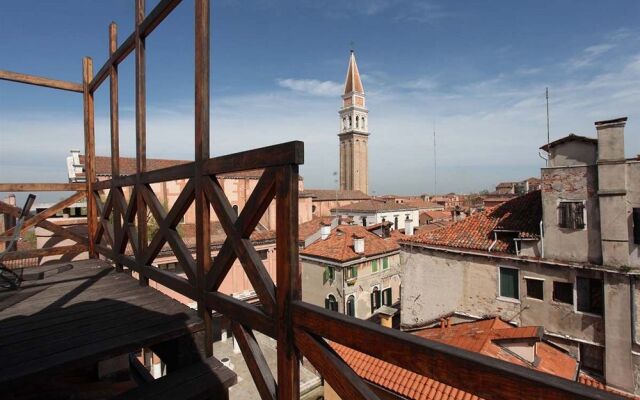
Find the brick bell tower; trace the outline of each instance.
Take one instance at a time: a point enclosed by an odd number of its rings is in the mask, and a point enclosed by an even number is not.
[[[343,96],[343,105],[339,112],[340,118],[340,133],[338,134],[340,150],[340,190],[360,190],[368,195],[368,139],[369,135],[368,126],[368,111],[366,107],[364,91],[353,50],[352,49],[350,56]]]

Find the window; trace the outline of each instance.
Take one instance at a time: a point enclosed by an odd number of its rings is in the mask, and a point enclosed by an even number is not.
[[[365,227],[367,226],[366,217],[367,216],[361,218],[362,222],[362,226],[366,226]]]
[[[391,286],[390,288],[384,289],[382,292],[382,304],[386,306],[391,306],[392,304],[392,291]]]
[[[372,292],[371,295],[371,312],[373,313],[376,309],[380,308],[381,302],[381,293],[378,287],[374,287]]]
[[[395,216],[394,219],[394,229],[396,229],[397,231],[398,227],[398,216]]]
[[[582,201],[574,202],[563,201],[558,204],[558,226],[562,228],[571,229],[585,229],[585,220],[584,216],[585,212],[584,205]]]
[[[338,312],[338,304],[336,298],[333,294],[329,294],[325,300],[325,307],[327,310],[334,311]]]
[[[335,271],[334,267],[328,265],[324,267],[323,280],[323,284],[334,281],[335,276]]]
[[[371,264],[372,268],[372,272],[374,273],[378,271],[378,260],[376,259],[377,260],[372,260]]]
[[[383,267],[382,265],[383,270],[385,270],[389,268],[389,262],[388,257],[384,257],[383,260]]]
[[[500,297],[516,299],[519,299],[519,289],[518,270],[512,268],[500,267],[499,275],[499,279]]]
[[[580,350],[580,367],[591,372],[602,375],[604,371],[604,348],[584,343],[580,343],[579,352]]]
[[[356,317],[355,316],[355,299],[353,295],[352,295],[348,297],[347,302],[347,307],[346,311],[348,316]]]
[[[577,311],[600,315],[603,313],[603,281],[600,279],[577,277],[576,281],[577,301]]]
[[[346,270],[346,278],[348,279],[357,278],[357,266],[353,266],[351,267],[347,267]]]
[[[553,281],[553,300],[557,302],[568,304],[573,304],[573,287],[572,283],[567,282],[563,282]]]
[[[542,300],[544,300],[543,287],[544,281],[540,279],[530,278],[525,278],[526,286],[526,297],[531,298]]]
[[[634,243],[636,244],[640,244],[640,208],[633,208],[633,231]]]

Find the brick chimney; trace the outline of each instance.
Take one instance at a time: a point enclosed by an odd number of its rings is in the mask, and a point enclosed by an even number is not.
[[[598,194],[600,213],[600,224],[603,265],[620,267],[629,264],[629,232],[628,225],[622,221],[628,221],[626,201],[626,170],[624,150],[624,129],[627,117],[595,122],[598,138]]]

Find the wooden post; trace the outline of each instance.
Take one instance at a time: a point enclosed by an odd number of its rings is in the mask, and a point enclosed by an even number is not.
[[[213,331],[211,310],[207,309],[204,301],[205,289],[205,275],[211,269],[210,206],[206,198],[203,186],[203,164],[210,156],[210,50],[209,0],[195,0],[195,7],[195,191],[196,213],[196,253],[197,269],[196,274],[198,298],[198,310],[205,326],[204,344],[206,357],[213,356]]]
[[[112,182],[111,191],[120,190],[115,186],[114,179],[120,176],[119,150],[119,128],[118,85],[118,67],[116,63],[113,63],[110,68],[110,110],[111,156]],[[120,243],[120,239],[122,234],[122,227],[121,214],[127,210],[120,210],[120,202],[114,200],[114,205],[112,213],[114,232],[114,243]],[[117,25],[113,21],[109,26],[109,53],[111,57],[117,49]],[[116,262],[116,271],[122,271],[122,264]],[[114,247],[113,251],[118,251]]]
[[[299,358],[294,343],[291,301],[301,300],[301,280],[298,256],[298,165],[286,165],[281,168],[277,177],[276,200],[276,234],[277,268],[276,272],[277,292],[277,350],[278,399],[299,399]]]
[[[136,184],[139,190],[136,190],[138,233],[138,251],[136,258],[140,273],[139,280],[142,286],[148,286],[148,278],[142,274],[143,266],[141,264],[143,255],[147,246],[147,208],[142,193],[140,178],[140,173],[146,172],[146,77],[145,48],[145,39],[141,36],[140,25],[144,21],[145,13],[145,0],[136,0],[135,15],[135,45],[136,101]]]
[[[83,57],[83,100],[84,122],[85,150],[85,169],[87,197],[87,226],[89,242],[89,255],[92,259],[97,257],[95,246],[94,237],[97,225],[97,209],[95,199],[93,195],[93,184],[96,178],[95,171],[95,143],[94,120],[94,99],[93,94],[89,90],[89,84],[93,78],[93,66],[91,57]]]

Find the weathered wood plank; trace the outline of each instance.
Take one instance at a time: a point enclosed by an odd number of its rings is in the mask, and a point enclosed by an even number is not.
[[[81,253],[88,250],[88,246],[79,244],[75,244],[77,245],[72,245],[28,250],[22,250],[8,253],[4,256],[3,261],[7,261],[16,260],[27,258],[38,258],[47,256],[67,254],[70,253]]]
[[[293,141],[275,145],[251,150],[218,157],[206,160],[203,167],[203,172],[209,175],[257,169],[294,164],[304,164],[304,144],[300,141]]]
[[[110,131],[111,159],[112,177],[120,177],[120,171],[119,131],[119,120],[118,65],[114,63],[109,67],[110,87]],[[113,217],[113,244],[120,243],[120,238],[123,234],[122,229],[122,222],[121,215],[126,211],[119,207],[120,203],[114,200]],[[113,21],[109,26],[109,54],[111,58],[117,50],[117,25]],[[116,269],[122,272],[123,265],[116,263]],[[115,185],[112,185],[111,191],[116,191]]]
[[[262,333],[275,339],[276,335],[275,320],[266,314],[261,310],[255,306],[227,295],[217,292],[207,292],[204,297],[207,307],[227,316],[235,321]]]
[[[93,77],[93,65],[91,57],[83,57],[83,95],[84,129],[85,161],[86,189],[87,193],[93,193],[92,183],[96,181],[95,166],[95,137],[94,114],[94,98],[89,89],[89,84]],[[94,197],[87,194],[87,227],[89,238],[89,257],[94,258],[98,256],[95,250],[95,242],[92,236],[96,230],[97,218],[97,211]]]
[[[140,26],[145,17],[145,0],[136,0],[135,5],[135,107],[136,135],[136,174],[138,180],[140,174],[146,171],[146,69],[146,47],[145,40],[140,31]],[[137,263],[142,264],[142,256],[148,244],[147,233],[147,210],[139,180],[136,184],[139,189],[136,196],[137,208],[137,226],[138,252],[135,254]],[[141,285],[148,285],[148,279],[142,274],[139,279]]]
[[[61,80],[47,78],[38,76],[19,73],[4,70],[0,70],[0,80],[4,80],[51,88],[75,92],[83,93],[83,88],[82,84],[78,83]]]
[[[269,366],[251,329],[247,329],[239,323],[232,322],[231,326],[233,334],[239,345],[245,361],[260,395],[262,400],[277,400],[277,386]]]
[[[57,191],[85,191],[87,186],[83,183],[0,183],[0,192],[34,192]]]

